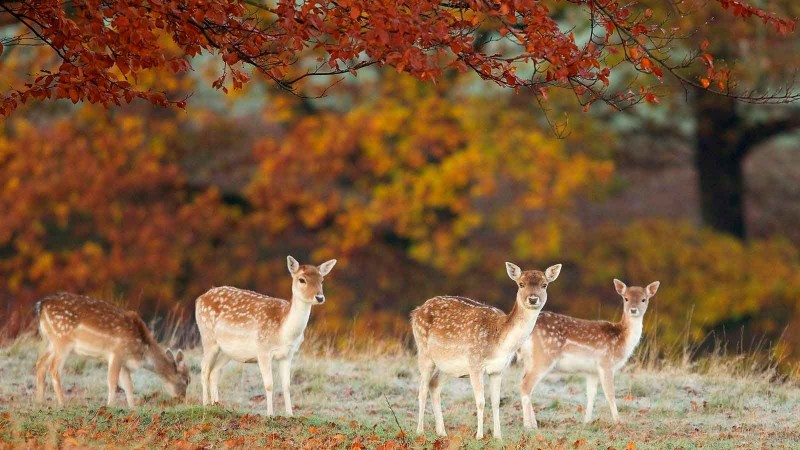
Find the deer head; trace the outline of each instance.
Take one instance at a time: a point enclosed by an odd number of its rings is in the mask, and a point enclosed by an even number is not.
[[[287,265],[292,278],[292,287],[293,299],[298,299],[310,304],[321,304],[325,302],[325,297],[323,291],[323,284],[324,278],[332,269],[338,260],[332,259],[318,266],[308,265],[300,265],[298,261],[291,256],[287,256]]]
[[[617,293],[624,299],[623,311],[624,315],[635,318],[643,317],[647,309],[650,298],[655,295],[660,284],[659,280],[651,283],[644,288],[636,286],[627,287],[621,280],[613,279]]]
[[[168,348],[165,352],[168,363],[167,370],[162,375],[165,381],[165,388],[170,396],[180,398],[184,398],[190,381],[190,372],[185,360],[183,350],[178,350],[174,353],[172,349]]]
[[[562,265],[558,264],[549,267],[543,272],[536,270],[522,271],[519,267],[512,263],[506,262],[506,268],[509,277],[517,283],[518,289],[516,299],[519,306],[526,309],[537,310],[541,310],[547,300],[547,288],[549,283],[557,279],[561,269]]]

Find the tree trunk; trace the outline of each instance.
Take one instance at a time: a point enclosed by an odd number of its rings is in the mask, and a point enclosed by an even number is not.
[[[742,165],[746,152],[740,144],[742,122],[736,111],[735,100],[722,96],[698,90],[694,100],[694,112],[697,126],[695,160],[699,180],[701,216],[704,222],[715,229],[743,239],[746,235],[744,212],[744,185]]]

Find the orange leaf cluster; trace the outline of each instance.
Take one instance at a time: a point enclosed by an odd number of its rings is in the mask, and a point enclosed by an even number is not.
[[[615,63],[606,57],[631,41],[669,29],[651,8],[639,13],[612,0],[579,0],[568,3],[570,8],[580,9],[591,21],[586,28],[605,28],[605,36],[592,36],[589,42],[579,42],[573,33],[562,31],[551,10],[555,6],[538,0],[457,1],[421,0],[323,0],[312,2],[281,0],[275,2],[214,0],[155,0],[144,3],[132,0],[80,0],[66,6],[59,0],[3,2],[0,12],[20,24],[20,39],[33,39],[51,50],[52,59],[46,64],[34,63],[23,83],[0,92],[0,114],[7,115],[28,101],[59,98],[114,106],[140,98],[154,104],[185,106],[185,98],[172,99],[164,89],[139,86],[138,75],[159,69],[178,73],[191,69],[190,59],[202,53],[216,54],[224,68],[212,86],[227,92],[227,83],[237,90],[251,79],[244,69],[249,66],[278,87],[294,90],[297,82],[311,76],[345,74],[373,65],[387,65],[422,79],[441,79],[445,69],[470,70],[498,85],[515,89],[530,88],[540,94],[548,86],[561,86],[577,92],[590,90],[589,102],[604,98]],[[754,15],[784,34],[794,30],[794,22],[734,0],[717,0],[743,19]],[[661,78],[660,68],[652,60],[632,58],[644,71]],[[486,46],[481,35],[495,31],[503,44]],[[318,63],[310,65],[303,62],[306,55],[315,56]],[[611,38],[619,32],[622,43]]]

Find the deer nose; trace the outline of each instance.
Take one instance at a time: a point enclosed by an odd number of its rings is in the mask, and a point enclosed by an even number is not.
[[[639,311],[638,308],[630,308],[630,313],[633,314],[638,314]]]
[[[325,299],[325,296],[321,294],[319,294],[315,296],[315,298],[318,304],[320,304],[324,303]]]
[[[540,302],[540,298],[538,296],[532,295],[527,298],[527,300],[529,305],[532,306],[538,306]]]

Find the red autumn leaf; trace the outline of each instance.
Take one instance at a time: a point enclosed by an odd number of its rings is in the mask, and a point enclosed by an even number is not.
[[[582,29],[585,23],[560,24],[550,9],[537,0],[490,2],[462,2],[457,9],[449,2],[426,0],[403,3],[404,7],[376,7],[374,0],[300,2],[277,0],[268,4],[222,0],[151,1],[146,8],[132,2],[74,2],[64,9],[62,0],[42,0],[34,2],[4,2],[11,16],[39,25],[30,38],[48,52],[49,58],[32,58],[19,83],[6,83],[5,92],[0,92],[0,110],[5,116],[27,101],[54,97],[110,105],[141,98],[155,105],[177,105],[185,92],[167,92],[168,84],[158,76],[160,70],[185,71],[191,69],[187,58],[203,53],[214,55],[228,65],[245,64],[274,84],[293,91],[308,76],[354,74],[366,67],[391,66],[420,79],[434,80],[443,76],[447,67],[474,71],[484,79],[510,89],[535,88],[552,84],[567,89],[609,78],[602,71],[616,66],[604,56],[617,52],[624,45],[612,37],[643,47],[652,33],[674,29],[673,39],[681,34],[682,21],[672,17],[653,17],[659,13],[647,7],[642,14],[633,14],[629,7],[605,0],[594,2],[567,2],[563,7],[580,13],[564,15],[571,18],[599,17],[605,30],[605,39],[587,46],[579,45],[569,29]],[[715,0],[732,14],[743,19],[754,17],[783,34],[795,30],[796,23],[759,8],[734,0]],[[497,19],[507,22],[496,27],[513,35],[506,48],[474,45],[478,37]],[[535,79],[510,75],[517,66],[533,64],[550,67]],[[223,71],[223,81],[212,86],[228,93],[228,83],[238,90],[249,80],[242,76],[228,77]],[[308,64],[309,49],[314,49],[323,65]],[[643,59],[639,64],[644,71],[655,72],[653,63]],[[150,73],[153,84],[139,83],[138,75]],[[709,68],[714,60],[707,52],[701,58]],[[37,78],[55,66],[52,79]],[[609,91],[603,100],[612,100],[615,95]],[[705,41],[700,47],[704,53],[709,45]],[[666,53],[669,45],[658,45]],[[668,62],[668,54],[658,58]]]

